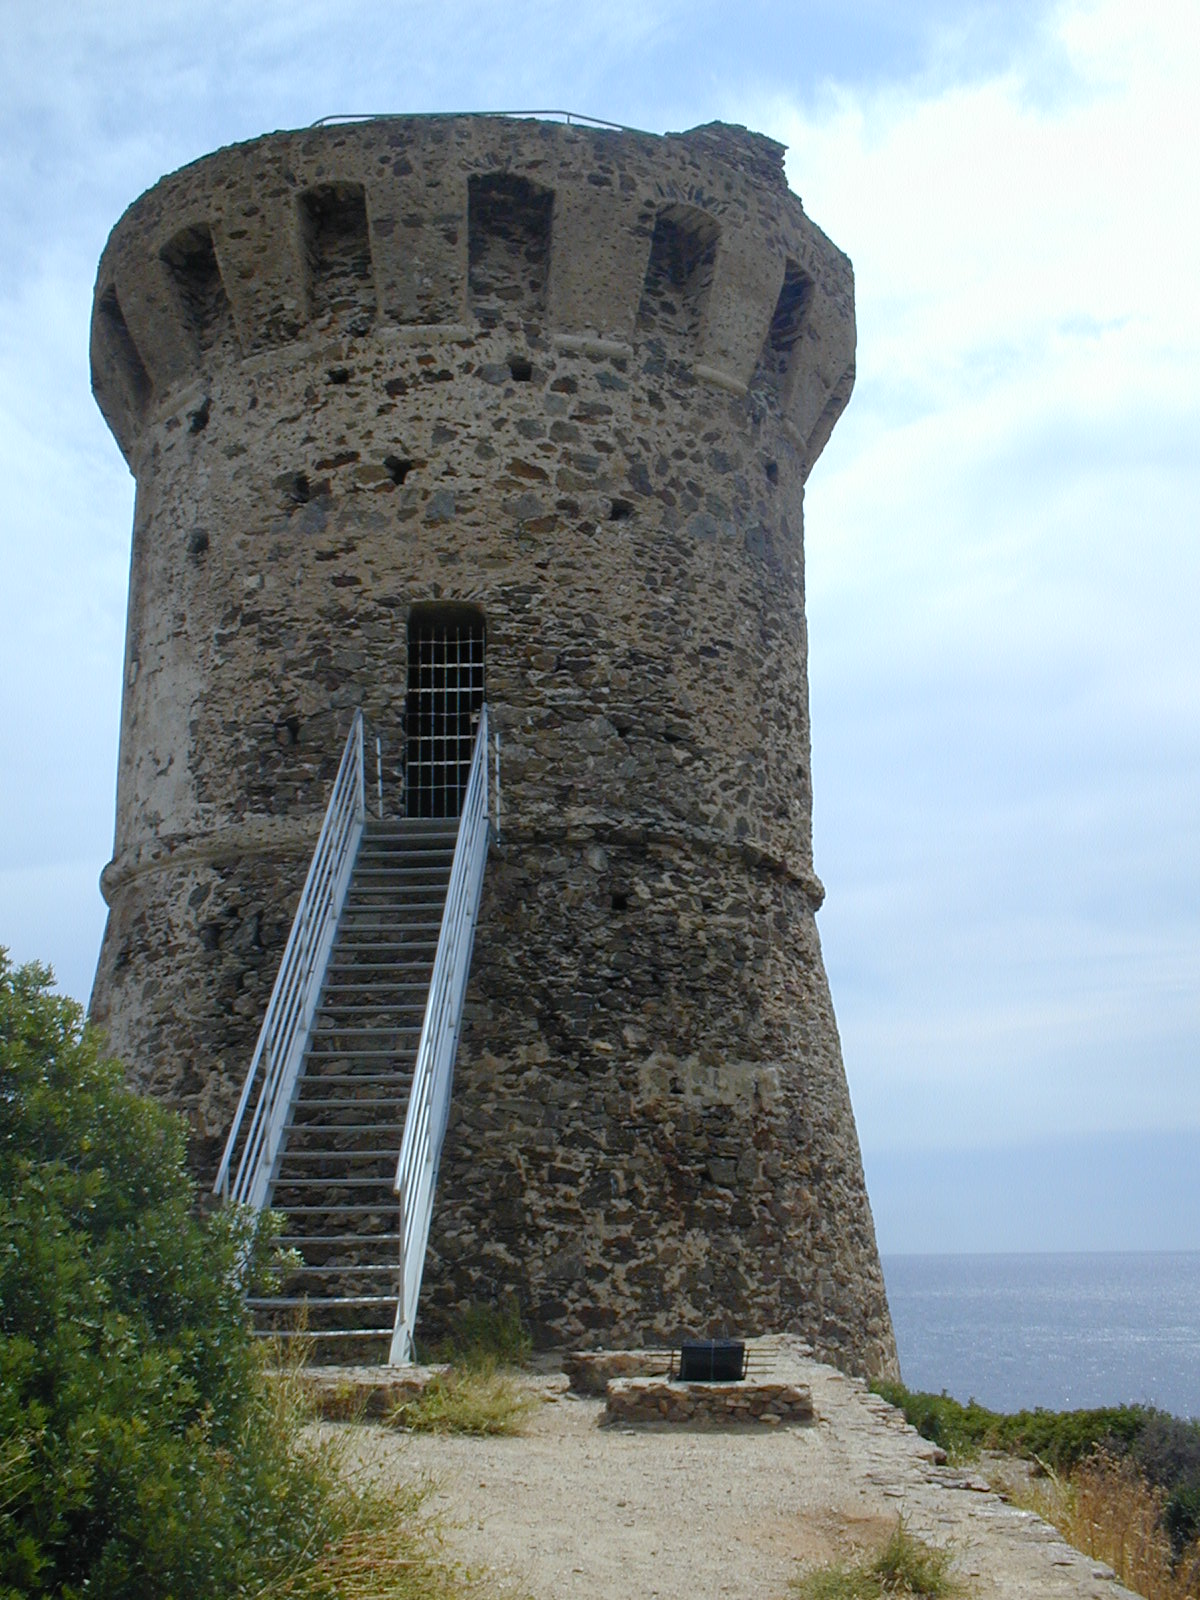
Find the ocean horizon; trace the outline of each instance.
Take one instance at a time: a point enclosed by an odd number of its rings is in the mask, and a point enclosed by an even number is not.
[[[1200,1251],[940,1254],[887,1254],[882,1261],[904,1382],[910,1389],[946,1394],[1005,1412],[1042,1407],[1061,1410],[1133,1403],[1152,1405],[1180,1417],[1200,1417]]]

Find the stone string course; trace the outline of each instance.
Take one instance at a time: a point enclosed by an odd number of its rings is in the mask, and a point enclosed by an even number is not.
[[[541,1345],[672,1343],[680,1337],[788,1328],[849,1369],[896,1374],[895,1349],[815,917],[823,893],[813,868],[802,522],[804,482],[852,389],[854,356],[853,273],[785,186],[779,145],[719,124],[664,138],[502,118],[399,118],[271,136],[209,156],[156,184],[118,222],[99,266],[91,345],[95,395],[137,479],[114,854],[102,878],[110,909],[91,1008],[140,1084],[188,1113],[198,1173],[212,1174],[243,1079],[354,707],[383,742],[385,809],[401,806],[408,618],[417,604],[467,603],[484,616],[488,705],[502,740],[503,830],[490,855],[422,1307],[429,1335],[468,1302],[515,1294]]]

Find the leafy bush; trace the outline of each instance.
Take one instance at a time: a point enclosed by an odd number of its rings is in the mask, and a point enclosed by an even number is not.
[[[1200,1422],[1182,1420],[1158,1411],[1149,1413],[1144,1427],[1131,1443],[1132,1458],[1151,1484],[1166,1493],[1163,1520],[1176,1554],[1200,1536]]]
[[[964,1405],[947,1396],[908,1391],[902,1384],[876,1383],[875,1391],[903,1411],[907,1420],[926,1438],[941,1445],[953,1459],[966,1459],[986,1448],[1033,1460],[1059,1474],[1070,1473],[1101,1455],[1109,1462],[1126,1461],[1160,1496],[1160,1520],[1176,1558],[1200,1536],[1200,1422],[1178,1419],[1149,1407],[1127,1406],[1060,1412],[1039,1409],[1009,1414],[993,1412],[972,1401]]]
[[[104,1058],[77,1005],[52,993],[50,973],[37,965],[15,969],[0,949],[0,1600],[52,1596],[139,1600],[170,1596],[341,1595],[359,1592],[350,1579],[364,1547],[405,1551],[394,1584],[372,1579],[375,1594],[442,1593],[379,1495],[361,1494],[298,1445],[298,1416],[286,1387],[272,1384],[246,1322],[246,1283],[264,1280],[271,1239],[235,1211],[200,1220],[184,1165],[184,1128],[179,1118],[125,1090],[119,1065]]]
[[[964,1460],[984,1449],[1003,1451],[1039,1461],[1059,1473],[1067,1471],[1101,1447],[1118,1453],[1128,1450],[1156,1413],[1137,1405],[1062,1412],[1038,1409],[1006,1414],[989,1410],[972,1401],[964,1405],[948,1396],[909,1391],[901,1385],[881,1382],[874,1386],[876,1392],[903,1411],[907,1420],[922,1436],[941,1445],[951,1455]]]

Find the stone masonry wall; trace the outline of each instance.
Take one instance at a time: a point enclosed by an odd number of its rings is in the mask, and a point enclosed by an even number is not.
[[[273,136],[205,158],[143,195],[117,226],[100,266],[93,330],[94,389],[138,480],[114,857],[102,879],[111,910],[91,1007],[142,1084],[189,1112],[200,1170],[212,1171],[238,1093],[354,707],[383,740],[386,805],[399,806],[409,610],[418,602],[468,602],[484,613],[488,704],[503,741],[503,829],[490,859],[426,1285],[429,1326],[465,1299],[516,1291],[543,1344],[791,1328],[856,1370],[894,1370],[895,1356],[851,1111],[815,926],[802,540],[803,483],[853,383],[853,290],[849,264],[806,219],[769,140],[718,126],[667,138],[489,118],[408,118]]]

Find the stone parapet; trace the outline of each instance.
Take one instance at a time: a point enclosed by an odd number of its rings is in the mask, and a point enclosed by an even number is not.
[[[580,1395],[604,1396],[610,1381],[617,1378],[657,1376],[664,1377],[668,1374],[671,1362],[671,1351],[663,1350],[613,1350],[568,1352],[563,1358],[563,1371],[573,1392]]]
[[[772,1428],[784,1423],[810,1423],[816,1420],[810,1388],[795,1382],[745,1380],[740,1382],[674,1382],[654,1377],[613,1378],[608,1384],[604,1421],[609,1424],[690,1424],[696,1426],[764,1425]]]
[[[179,391],[222,366],[274,352],[286,360],[331,336],[448,335],[482,324],[519,330],[533,315],[544,337],[585,337],[627,346],[656,338],[700,378],[744,395],[755,383],[781,410],[810,467],[818,452],[823,415],[844,407],[854,375],[853,286],[848,262],[808,220],[782,177],[782,148],[761,136],[717,125],[663,138],[633,132],[482,116],[388,118],[271,136],[221,151],[159,182],[118,223],[99,266],[92,329],[93,384],[98,402],[131,464],[152,421],[170,409]],[[520,293],[512,291],[510,265],[522,265]]]

